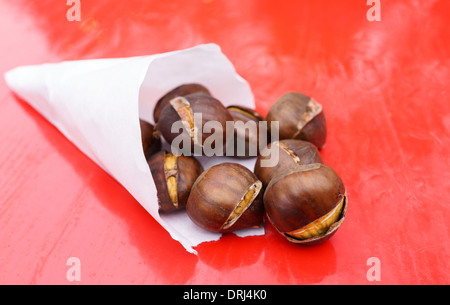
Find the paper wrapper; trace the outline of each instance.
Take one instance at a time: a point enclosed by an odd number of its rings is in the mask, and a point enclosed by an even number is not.
[[[169,232],[172,238],[180,242],[188,252],[196,253],[193,247],[203,242],[218,240],[221,234],[206,231],[198,227],[190,220],[185,212],[170,214],[159,214],[155,185],[143,152],[140,132],[139,117],[153,123],[153,108],[157,100],[163,95],[180,84],[196,82],[202,84],[208,88],[213,96],[222,101],[225,106],[233,104],[254,107],[254,102],[252,92],[247,82],[237,74],[232,64],[223,54],[218,46],[213,44],[206,44],[184,50],[139,57],[72,61],[58,63],[19,67],[7,72],[5,76],[8,86],[19,96],[25,100],[44,116],[84,153],[113,177],[132,194],[135,199]],[[230,160],[219,157],[209,159],[200,157],[200,162],[207,168],[214,164]],[[238,236],[259,235],[265,233],[263,227],[236,232]],[[245,161],[233,158],[233,162],[238,162],[252,169],[255,160]]]

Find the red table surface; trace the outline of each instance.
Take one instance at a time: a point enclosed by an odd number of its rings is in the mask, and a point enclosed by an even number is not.
[[[286,242],[268,222],[264,236],[242,238],[227,234],[218,241],[197,246],[198,256],[189,253],[154,220],[125,189],[81,152],[35,110],[11,92],[2,78],[0,85],[0,284],[373,284],[450,284],[450,140],[450,17],[450,1],[380,1],[381,21],[368,21],[367,12],[371,7],[365,0],[343,1],[200,0],[144,1],[135,0],[91,1],[81,0],[81,21],[68,21],[66,14],[70,7],[63,1],[0,0],[0,73],[21,65],[67,60],[145,55],[181,49],[204,43],[217,42],[242,76],[249,81],[255,96],[257,110],[264,115],[279,96],[289,91],[298,91],[312,96],[323,105],[328,125],[328,140],[321,153],[325,162],[339,173],[345,184],[349,200],[346,220],[333,238],[318,246],[304,247]],[[69,281],[70,256],[79,259],[80,281]],[[380,281],[371,281],[374,269]]]

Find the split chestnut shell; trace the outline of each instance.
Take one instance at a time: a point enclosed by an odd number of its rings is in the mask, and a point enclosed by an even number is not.
[[[234,121],[234,141],[233,141],[227,145],[232,145],[233,156],[242,158],[255,157],[259,151],[259,137],[260,129],[259,122],[265,120],[257,111],[247,107],[236,105],[232,105],[227,107]],[[267,129],[263,131],[267,133]],[[228,149],[227,154],[228,156]]]
[[[270,181],[279,174],[290,168],[294,168],[301,165],[316,163],[323,163],[323,160],[316,146],[309,142],[293,139],[287,139],[279,141],[275,141],[269,144],[261,153],[258,157],[255,164],[254,172],[258,178],[263,183],[264,187],[267,187]]]
[[[203,172],[197,180],[192,188],[187,204],[186,209],[188,215],[194,223],[203,228],[210,231],[223,233],[230,232],[246,228],[261,226],[263,221],[264,210],[262,198],[262,184],[252,172],[242,165],[234,163],[223,163],[211,167]]]
[[[332,168],[323,164],[316,163],[308,165],[304,165],[279,175],[270,182],[264,194],[264,206],[269,219],[276,229],[290,241],[308,245],[320,243],[330,238],[344,221],[347,205],[347,200],[344,186],[342,180]]]
[[[279,121],[279,139],[298,139],[310,142],[317,146],[319,150],[323,148],[326,140],[327,130],[325,117],[321,105],[312,98],[303,94],[295,92],[289,92],[280,97],[270,109],[266,118],[269,128],[272,121]]]
[[[177,156],[165,151],[161,151],[149,158],[148,162],[157,190],[157,194],[159,206],[159,210],[163,212],[170,212],[176,210],[185,208],[192,186],[199,175],[202,173],[203,169],[202,165],[194,157],[186,156]]]
[[[219,140],[215,140],[210,145],[212,150],[217,151],[222,155],[226,148],[226,121],[232,121],[231,115],[219,100],[207,94],[194,93],[183,97],[177,97],[171,100],[167,106],[162,110],[157,124],[157,128],[169,144],[174,144],[172,149],[178,149],[184,154],[196,153],[196,148],[200,148],[200,151],[205,154],[210,153],[203,149],[205,142],[209,140],[208,138],[214,134],[214,139],[216,138],[216,133],[220,135]],[[208,128],[204,126],[208,123],[214,128]],[[184,147],[184,144],[189,144],[190,147]],[[172,143],[176,139],[176,143]]]
[[[155,122],[158,122],[161,112],[169,103],[172,99],[180,96],[184,96],[195,93],[199,93],[211,95],[208,89],[202,85],[197,83],[187,83],[189,84],[184,84],[177,87],[173,89],[160,98],[157,102],[154,108],[153,116]]]

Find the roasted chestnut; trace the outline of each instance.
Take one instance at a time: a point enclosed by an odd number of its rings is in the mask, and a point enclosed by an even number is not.
[[[290,169],[271,180],[264,194],[264,204],[267,215],[274,227],[291,242],[309,245],[320,243],[330,238],[344,221],[347,205],[346,193],[342,180],[332,168],[323,164],[315,163]]]
[[[167,106],[172,99],[179,96],[185,96],[194,93],[201,93],[211,95],[208,89],[202,85],[197,83],[190,83],[188,84],[184,84],[177,87],[173,89],[158,100],[154,108],[153,116],[155,122],[158,122],[161,112],[165,106]]]
[[[264,211],[262,198],[263,194],[262,190],[262,184],[252,172],[242,165],[234,163],[223,163],[211,167],[203,172],[196,181],[191,190],[188,200],[186,208],[187,213],[193,222],[204,229],[215,232],[230,232],[246,228],[261,226],[262,224]]]
[[[255,164],[254,172],[265,188],[269,184],[270,180],[287,169],[302,165],[314,163],[323,163],[323,160],[316,146],[309,142],[293,139],[287,139],[279,141],[275,141],[269,144],[261,153],[258,157]]]
[[[159,210],[163,212],[168,212],[184,208],[186,205],[192,186],[197,178],[202,173],[203,169],[202,165],[194,157],[186,156],[177,156],[171,153],[164,151],[160,151],[160,152],[152,156],[148,162],[157,190]]]
[[[177,139],[172,148],[178,150],[183,154],[195,153],[197,155],[205,154],[209,156],[216,155],[223,155],[226,149],[226,121],[232,121],[231,115],[219,100],[209,95],[203,94],[195,93],[181,97],[177,97],[169,101],[169,105],[162,110],[159,120],[157,124],[157,128],[170,145],[176,139]],[[204,150],[204,145],[206,141],[208,145]],[[213,140],[209,139],[210,135]]]
[[[284,95],[276,101],[276,102],[270,109],[266,118],[270,130],[271,121],[279,121],[279,139],[298,139],[310,142],[317,146],[319,150],[323,148],[326,140],[326,135],[327,133],[325,117],[321,105],[312,98],[303,94],[295,92],[289,92]]]
[[[157,152],[161,149],[161,141],[160,136],[158,131],[156,131],[153,125],[141,119],[140,121],[141,135],[142,144],[144,152],[144,154],[147,160],[151,155],[152,155]]]
[[[253,157],[257,156],[259,149],[259,133],[260,129],[259,122],[265,119],[256,111],[250,108],[236,105],[226,107],[234,120],[234,140],[226,144],[231,146],[227,150],[227,156],[230,155],[231,150],[232,156],[241,157]],[[265,130],[265,131],[267,135],[267,130]]]

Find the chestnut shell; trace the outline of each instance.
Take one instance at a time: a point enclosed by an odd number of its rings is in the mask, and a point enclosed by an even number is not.
[[[263,184],[266,188],[270,181],[279,174],[290,168],[294,168],[301,165],[316,163],[323,163],[323,160],[316,146],[309,142],[293,139],[284,139],[286,140],[276,141],[268,144],[268,145],[257,158],[255,165],[254,172],[258,178]],[[278,157],[278,161],[276,165],[271,167],[266,166],[262,167],[262,161],[271,159],[270,151],[273,147],[277,147]]]
[[[193,115],[200,112],[202,115],[201,126],[197,126],[198,129],[202,131],[202,136],[199,143],[202,147],[206,139],[216,131],[206,132],[204,130],[204,125],[209,121],[216,121],[220,123],[222,127],[222,135],[223,143],[221,143],[223,148],[223,153],[226,149],[226,121],[232,121],[231,115],[219,100],[209,95],[203,94],[196,93],[184,96],[184,98],[189,102]],[[194,152],[195,143],[186,130],[187,129],[182,129],[181,131],[172,133],[171,130],[173,124],[181,119],[176,110],[170,105],[162,110],[160,117],[160,119],[157,124],[157,128],[169,144],[172,144],[172,141],[179,136],[183,137],[187,137],[186,140],[191,142],[191,152]],[[184,151],[185,148],[180,147]]]
[[[279,121],[279,139],[298,139],[310,142],[317,146],[319,150],[323,148],[326,141],[327,132],[325,115],[320,104],[310,97],[300,93],[294,92],[289,92],[280,97],[270,109],[267,115],[266,119],[270,128],[272,121]]]
[[[157,102],[154,108],[153,117],[155,122],[158,122],[161,112],[169,104],[170,100],[179,96],[185,96],[194,93],[201,93],[210,95],[210,91],[204,86],[200,84],[196,83],[187,83],[189,84],[184,84],[177,87],[173,89],[160,98]]]
[[[316,244],[325,241],[331,237],[342,223],[345,216],[347,205],[347,200],[344,186],[342,180],[332,168],[323,164],[316,163],[302,166],[295,169],[290,169],[271,180],[264,194],[264,206],[269,219],[276,229],[290,241],[305,244]],[[285,234],[304,227],[314,221],[325,215],[338,205],[344,197],[344,205],[338,220],[323,234],[304,240],[300,240]]]
[[[148,122],[141,119],[140,121],[141,135],[142,144],[144,152],[146,159],[149,159],[150,156],[157,152],[161,150],[161,141],[159,133],[154,127],[153,125]]]
[[[235,105],[227,106],[227,108],[235,122],[241,121],[245,124],[250,121],[254,121],[257,129],[247,128],[241,128],[235,125],[234,134],[234,142],[227,145],[233,145],[233,157],[243,158],[254,157],[258,154],[259,150],[259,122],[264,120],[261,114],[260,114],[255,110],[247,107]],[[245,151],[238,151],[238,141],[242,141],[243,139],[245,143]],[[249,148],[254,145],[256,149],[253,154],[253,149]]]
[[[188,215],[194,223],[203,228],[210,231],[224,233],[262,225],[264,212],[263,201],[263,193],[261,188],[248,208],[244,211],[236,222],[229,229],[222,229],[224,224],[247,191],[258,179],[252,172],[242,165],[235,163],[223,163],[211,167],[203,172],[196,181],[192,189],[187,203],[186,210]]]
[[[185,208],[192,187],[199,175],[203,172],[203,168],[199,161],[193,157],[189,156],[177,156],[176,161],[177,173],[176,172],[178,203],[178,208],[174,205],[170,197],[167,183],[165,170],[164,166],[166,151],[160,151],[151,157],[148,162],[157,190],[157,194],[159,207],[159,210],[163,212],[170,212],[176,210]]]
[[[307,239],[301,240],[287,234],[283,234],[287,240],[293,243],[295,243],[307,246],[311,246],[315,245],[320,244],[328,240],[336,233],[337,229],[341,226],[345,219],[346,211],[347,213],[348,199],[346,195],[344,198],[344,204],[338,220],[330,226],[328,230],[323,234]]]

